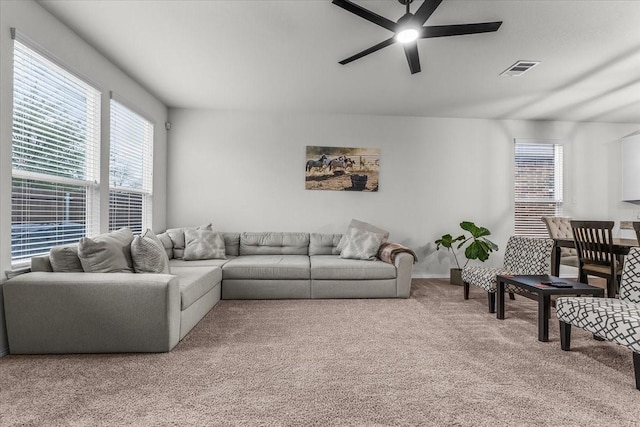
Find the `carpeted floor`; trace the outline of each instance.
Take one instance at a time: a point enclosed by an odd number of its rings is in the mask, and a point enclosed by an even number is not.
[[[470,301],[462,300],[462,289],[443,280],[414,280],[411,299],[389,300],[221,301],[170,354],[7,356],[0,359],[0,425],[262,425],[266,426],[383,425],[552,425],[627,426],[640,425],[640,391],[635,390],[631,352],[614,344],[592,340],[591,335],[574,328],[571,352],[561,352],[554,312],[548,343],[537,342],[536,303],[525,298],[507,302],[505,321],[487,313],[486,293],[472,288]]]

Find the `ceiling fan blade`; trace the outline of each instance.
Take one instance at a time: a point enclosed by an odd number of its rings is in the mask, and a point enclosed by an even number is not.
[[[433,13],[443,0],[425,0],[422,4],[416,11],[414,15],[413,22],[421,26],[422,26]]]
[[[440,26],[428,26],[422,28],[421,38],[428,38],[452,36],[473,34],[497,31],[503,21],[496,21],[498,22],[493,22],[469,24],[446,25]]]
[[[396,23],[388,19],[381,16],[347,0],[333,0],[332,3],[350,12],[359,16],[364,19],[376,24],[393,32],[396,32]]]
[[[413,41],[415,42],[407,43],[403,45],[406,57],[410,68],[411,74],[420,73],[421,69],[418,51],[417,42]]]
[[[377,51],[394,43],[395,41],[394,36],[388,39],[371,47],[356,54],[339,62],[340,64],[345,65],[349,63],[365,56],[369,54]]]

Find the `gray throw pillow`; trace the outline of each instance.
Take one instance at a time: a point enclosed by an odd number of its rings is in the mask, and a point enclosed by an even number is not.
[[[185,241],[185,231],[188,228],[173,228],[166,231],[172,241],[173,245],[173,257],[176,259],[183,259],[186,244]],[[198,230],[212,230],[212,224],[210,223],[205,225],[199,226],[194,229]]]
[[[165,232],[157,235],[158,240],[159,239],[163,246],[168,258],[171,259],[174,257],[173,250],[173,243],[168,233],[169,232]]]
[[[221,233],[214,232],[213,230],[203,229],[185,229],[185,238],[186,246],[184,251],[183,260],[190,260],[217,259],[226,259],[225,246],[224,239]]]
[[[383,243],[381,234],[355,228],[351,228],[345,236],[346,240],[339,258],[366,260],[375,260],[380,246]]]
[[[84,272],[78,253],[78,245],[73,245],[71,246],[60,246],[51,248],[49,258],[53,272]]]
[[[78,253],[84,272],[133,272],[133,266],[130,246],[133,239],[132,231],[128,228],[123,228],[116,231],[91,238],[82,238],[79,243],[78,248]]]
[[[170,274],[169,259],[161,242],[151,229],[147,229],[144,235],[134,237],[131,246],[131,252],[135,273],[155,273]]]
[[[385,243],[389,236],[389,232],[385,230],[368,223],[354,219],[352,219],[346,233],[342,237],[336,248],[338,251],[342,251],[346,243],[347,237],[352,229],[357,229],[372,232],[380,235],[382,241],[380,243]]]

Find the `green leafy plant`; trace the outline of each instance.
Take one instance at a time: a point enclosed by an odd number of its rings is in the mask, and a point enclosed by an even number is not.
[[[463,234],[455,238],[450,234],[445,234],[439,239],[435,241],[437,250],[443,247],[454,254],[454,259],[458,268],[463,268],[467,265],[470,260],[478,259],[483,262],[489,258],[491,252],[498,250],[498,246],[487,238],[491,233],[487,228],[476,226],[473,222],[467,221],[462,221],[460,227],[471,234],[470,238]],[[467,260],[462,267],[460,265],[456,255],[456,250],[460,249],[468,243],[464,253]],[[459,242],[455,248],[454,247],[457,242]]]

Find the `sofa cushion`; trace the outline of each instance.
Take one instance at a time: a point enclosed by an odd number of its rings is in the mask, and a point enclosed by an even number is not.
[[[237,232],[223,232],[224,241],[226,254],[228,256],[239,256],[240,238],[241,233]]]
[[[85,237],[80,240],[78,253],[84,272],[104,273],[115,272],[133,272],[133,264],[131,256],[130,244],[133,240],[133,236],[132,231],[128,228],[124,228],[110,233],[103,234],[92,238]]]
[[[337,247],[341,239],[342,235],[338,234],[310,233],[309,256],[318,255],[339,255],[340,251]]]
[[[223,279],[283,279],[287,280],[292,279],[309,279],[310,275],[310,268],[309,257],[305,255],[248,255],[238,257],[223,265]]]
[[[309,233],[279,232],[243,232],[240,237],[240,255],[308,255],[309,243]]]
[[[225,259],[226,257],[224,240],[223,235],[212,230],[187,228],[185,231],[185,248],[183,256],[183,260]]]
[[[136,273],[153,273],[170,274],[169,259],[162,243],[150,228],[143,235],[135,237],[131,244],[131,251],[134,269]]]
[[[84,272],[78,253],[78,245],[72,245],[70,246],[60,246],[51,248],[49,258],[53,272]]]
[[[196,260],[191,261],[182,259],[173,259],[169,261],[170,268],[177,267],[221,267],[225,264],[230,260],[236,258],[228,255],[226,259],[218,259]]]
[[[181,311],[186,309],[221,282],[222,278],[222,270],[218,267],[191,267],[181,266],[179,267],[172,267],[172,274],[179,276],[179,283],[181,298]]]
[[[336,255],[318,255],[310,257],[311,271],[311,279],[338,280],[346,280],[395,279],[397,274],[396,268],[394,265],[377,260],[371,261],[347,259],[343,259]]]

